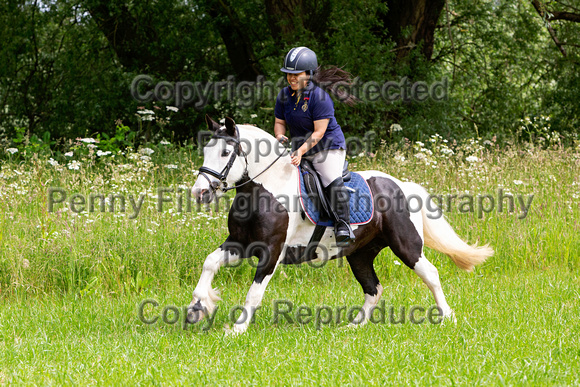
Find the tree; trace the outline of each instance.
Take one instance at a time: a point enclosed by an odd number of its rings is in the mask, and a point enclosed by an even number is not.
[[[404,61],[416,47],[420,46],[420,51],[424,58],[430,59],[433,53],[434,37],[435,32],[438,21],[445,4],[445,0],[386,0],[385,3],[387,9],[378,13],[377,17],[383,22],[384,30],[376,32],[386,39],[391,38],[396,44],[396,62]]]
[[[563,56],[568,58],[568,53],[565,46],[568,45],[579,47],[577,44],[560,41],[551,23],[553,21],[568,21],[578,23],[580,23],[580,9],[568,4],[563,1],[559,0],[552,2],[549,7],[544,3],[538,0],[532,0],[532,5],[545,22],[546,27],[553,41]],[[563,9],[568,9],[576,12],[570,12],[562,10],[558,10],[558,8]]]

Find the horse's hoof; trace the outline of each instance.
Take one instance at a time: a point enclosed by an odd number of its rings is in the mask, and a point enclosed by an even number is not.
[[[455,327],[457,324],[457,319],[454,312],[452,311],[448,314],[443,316],[443,320],[441,321],[441,325],[447,325],[452,323]]]
[[[245,332],[246,330],[247,329],[243,326],[235,324],[233,328],[230,328],[229,325],[226,324],[225,329],[225,335],[229,337],[234,337],[239,335]]]

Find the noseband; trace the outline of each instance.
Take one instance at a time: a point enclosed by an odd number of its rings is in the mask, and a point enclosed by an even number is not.
[[[221,135],[213,134],[210,139],[223,139],[227,142],[228,141],[232,141],[236,143],[234,150],[228,162],[221,172],[217,172],[217,171],[207,167],[203,166],[199,168],[199,174],[205,178],[209,183],[211,189],[215,191],[213,183],[208,176],[208,175],[212,176],[218,179],[223,186],[222,190],[226,191],[235,187],[227,187],[226,179],[235,161],[236,157],[242,153],[239,136],[239,130],[236,125],[236,138]],[[243,152],[244,157],[246,161],[246,169],[245,173],[247,173],[247,156],[245,152]]]
[[[209,183],[210,189],[215,192],[217,188],[207,175],[210,175],[218,179],[223,186],[221,189],[225,192],[242,186],[250,182],[254,181],[254,179],[258,177],[266,171],[286,153],[287,149],[278,156],[272,163],[256,176],[238,185],[228,186],[226,180],[229,173],[237,156],[241,155],[242,153],[246,162],[245,165],[244,176],[248,177],[248,165],[247,154],[242,150],[239,135],[239,130],[236,125],[236,138],[215,134],[211,136],[211,139],[224,139],[226,142],[229,141],[235,142],[237,146],[234,147],[234,151],[230,157],[226,165],[220,173],[210,168],[203,166],[199,168],[199,174],[205,178]]]

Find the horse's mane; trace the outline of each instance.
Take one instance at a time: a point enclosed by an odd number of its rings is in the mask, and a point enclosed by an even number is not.
[[[263,135],[263,137],[269,137],[272,139],[276,139],[271,134],[264,130],[254,125],[248,124],[244,124],[242,125],[238,125],[239,128],[241,128],[249,130],[251,132],[252,132]]]
[[[266,139],[272,143],[276,143],[277,141],[275,137],[271,134],[268,132],[256,126],[248,124],[244,125],[238,125],[238,127],[241,131],[240,130],[240,135],[242,135],[242,131],[244,131],[245,130],[254,135],[254,136],[251,137]]]

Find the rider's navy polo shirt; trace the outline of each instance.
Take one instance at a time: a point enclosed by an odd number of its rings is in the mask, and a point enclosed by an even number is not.
[[[325,133],[323,137],[317,145],[304,155],[311,155],[320,152],[321,150],[336,149],[346,149],[345,138],[340,126],[338,125],[334,116],[334,104],[328,93],[319,87],[310,82],[298,99],[297,92],[293,91],[290,87],[286,87],[279,92],[275,107],[275,117],[285,121],[292,138],[292,150],[296,150],[310,137],[314,130],[314,121],[324,119],[330,119]]]

